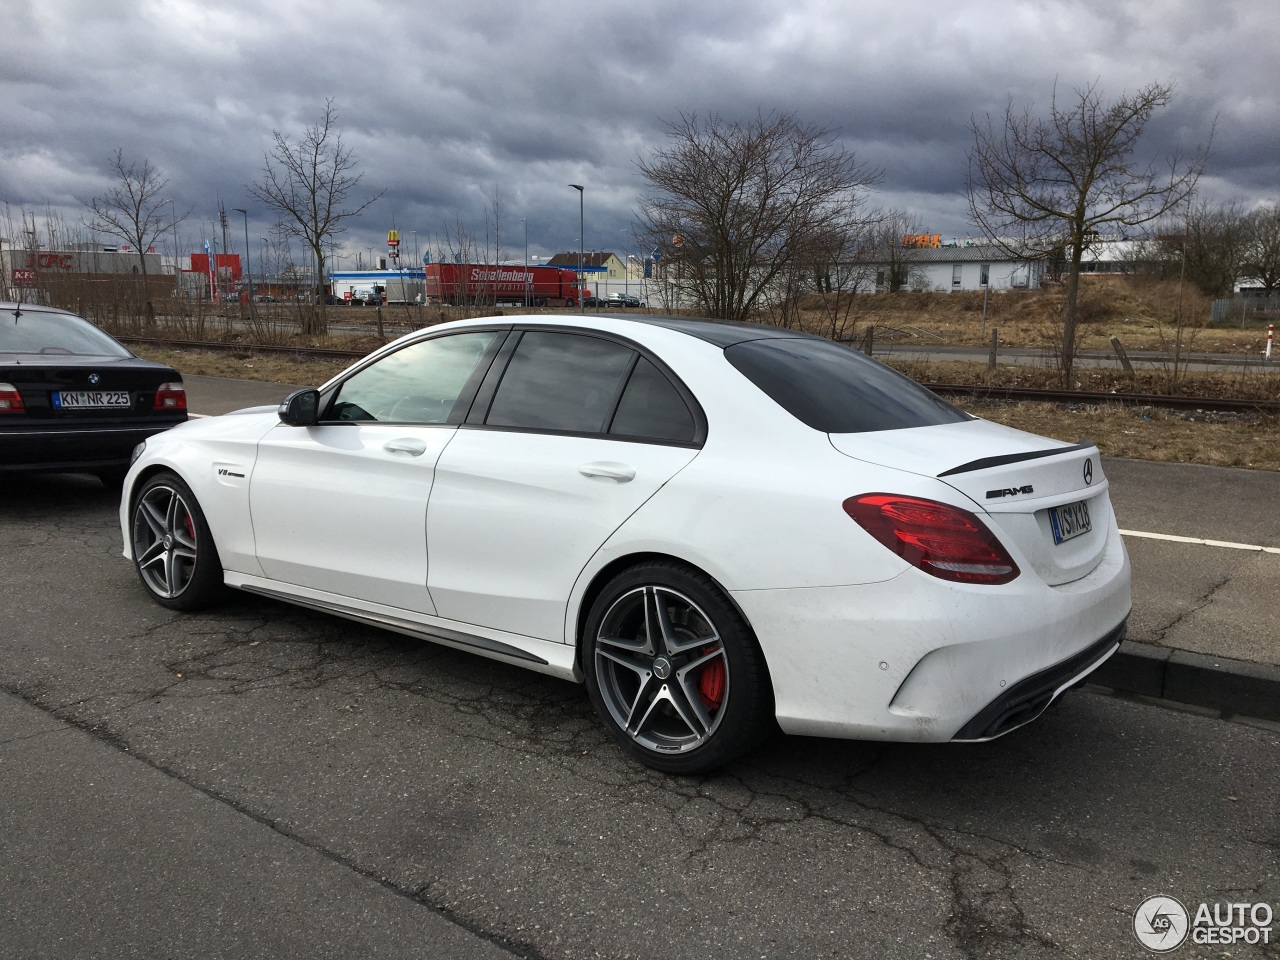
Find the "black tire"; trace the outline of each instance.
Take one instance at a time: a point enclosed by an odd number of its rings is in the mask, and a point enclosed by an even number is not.
[[[754,748],[773,727],[773,703],[767,669],[751,629],[715,582],[704,574],[676,562],[658,561],[633,567],[611,580],[592,604],[583,635],[582,662],[590,699],[609,733],[628,753],[654,769],[673,774],[695,774],[713,771]]]
[[[217,601],[224,592],[222,567],[207,521],[193,493],[177,475],[167,471],[151,476],[134,495],[131,510],[130,534],[135,568],[143,585],[154,601],[167,608],[185,611],[200,609]]]

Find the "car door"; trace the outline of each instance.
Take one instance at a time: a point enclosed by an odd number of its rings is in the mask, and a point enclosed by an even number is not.
[[[437,462],[463,418],[506,330],[487,330],[452,334],[414,342],[363,367],[328,393],[320,423],[305,428],[278,424],[261,440],[250,483],[250,504],[258,558],[267,577],[287,583],[419,612],[435,612],[427,588],[426,510]]]
[[[431,562],[427,579],[439,615],[462,622],[563,643],[567,598],[582,569],[607,538],[654,493],[697,455],[705,430],[700,410],[687,391],[655,362],[627,344],[585,331],[531,330],[520,334],[498,382],[498,363],[482,390],[470,422],[460,429],[439,460],[427,518]]]

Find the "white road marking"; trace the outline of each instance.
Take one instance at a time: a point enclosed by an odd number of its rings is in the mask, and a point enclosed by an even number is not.
[[[1204,545],[1232,549],[1273,554],[1280,554],[1280,547],[1271,547],[1208,539],[1126,530],[1122,529],[1118,532],[1123,536],[1151,539],[1199,545]]]

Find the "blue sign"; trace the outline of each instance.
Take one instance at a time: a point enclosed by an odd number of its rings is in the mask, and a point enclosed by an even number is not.
[[[422,258],[423,266],[430,265],[431,260],[429,252],[424,252]]]

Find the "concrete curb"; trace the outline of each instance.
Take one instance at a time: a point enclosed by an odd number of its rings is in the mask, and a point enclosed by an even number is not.
[[[1219,711],[1229,716],[1238,714],[1273,721],[1280,721],[1280,668],[1129,641],[1124,641],[1117,653],[1087,678],[1087,682],[1122,692],[1169,700]]]

